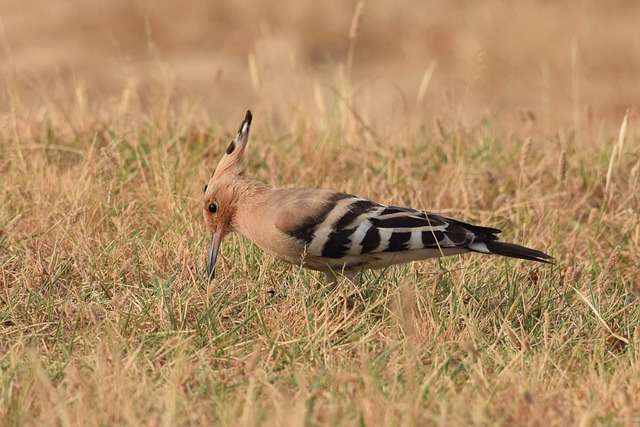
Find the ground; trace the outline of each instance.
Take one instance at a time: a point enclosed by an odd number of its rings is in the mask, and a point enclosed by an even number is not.
[[[63,2],[0,0],[0,383],[0,425],[545,425],[640,424],[640,149],[637,119],[640,89],[640,5],[635,2],[422,2],[365,3],[358,17],[356,1],[234,2],[69,1]],[[238,235],[224,240],[215,280],[208,284],[204,270],[208,238],[202,217],[202,189],[249,107],[255,113],[248,154],[249,170],[268,185],[322,187],[345,191],[383,203],[421,208],[504,230],[503,239],[546,251],[557,259],[554,266],[476,254],[404,265],[366,274],[360,289],[342,281],[334,293],[325,294],[322,275],[278,262]]]

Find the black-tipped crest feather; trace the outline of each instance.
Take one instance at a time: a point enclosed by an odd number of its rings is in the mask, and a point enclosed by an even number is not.
[[[238,130],[238,140],[242,134],[246,124],[247,128],[246,131],[247,134],[252,121],[252,114],[250,110],[247,110],[245,117],[240,126]]]
[[[234,151],[235,147],[235,141],[231,141],[230,144],[227,149],[226,152],[227,155],[231,154]]]
[[[250,126],[252,119],[252,114],[250,110],[247,110],[245,117],[240,126],[237,134],[234,140],[230,142],[225,154],[220,161],[211,178],[219,178],[224,175],[235,175],[239,176],[245,173],[244,153],[248,142]]]

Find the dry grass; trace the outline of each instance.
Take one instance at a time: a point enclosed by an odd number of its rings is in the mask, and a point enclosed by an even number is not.
[[[296,39],[304,48],[286,47],[265,29],[242,67],[240,95],[234,83],[216,83],[229,97],[203,101],[189,97],[163,60],[150,59],[150,69],[133,67],[120,84],[63,75],[20,76],[19,70],[24,49],[9,30],[5,39],[16,62],[2,73],[4,104],[0,135],[0,425],[356,425],[505,425],[639,424],[640,417],[640,146],[633,101],[612,107],[609,93],[590,109],[587,103],[593,93],[583,90],[590,69],[577,59],[573,69],[566,49],[568,75],[582,73],[574,90],[581,101],[555,104],[561,118],[543,123],[514,100],[529,96],[521,88],[505,95],[506,104],[460,116],[464,96],[447,95],[445,104],[433,92],[447,73],[426,63],[391,116],[380,88],[363,77],[361,54],[376,43],[371,23],[381,19],[372,4],[364,4],[359,28],[349,33],[355,2],[335,21]],[[217,281],[207,285],[203,269],[207,242],[200,211],[201,190],[247,106],[256,114],[248,158],[255,175],[272,185],[318,186],[344,190],[382,202],[420,207],[505,229],[505,238],[551,252],[559,263],[552,267],[476,255],[401,266],[367,275],[363,288],[355,290],[345,283],[333,295],[322,294],[319,275],[278,263],[238,235],[225,241]],[[276,63],[284,52],[331,51],[333,26],[341,26],[341,51],[318,72],[312,56]],[[434,14],[468,16],[470,5],[451,9],[436,1]],[[528,2],[514,16],[561,7]],[[587,5],[568,26],[601,12],[594,3]],[[386,72],[383,53],[368,64]],[[391,14],[400,21],[412,15],[400,7]],[[552,87],[559,83],[550,77],[547,96],[555,100]],[[274,11],[266,19],[283,20],[284,12]],[[358,293],[354,304],[346,303],[345,295]],[[125,13],[116,7],[109,10],[117,17]],[[485,58],[487,69],[500,62]],[[508,52],[509,41],[495,49]],[[416,35],[400,34],[408,42]]]

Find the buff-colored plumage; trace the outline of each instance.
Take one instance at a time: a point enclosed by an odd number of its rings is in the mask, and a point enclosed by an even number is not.
[[[328,190],[300,188],[272,189],[246,174],[244,159],[252,117],[248,111],[236,137],[230,144],[205,189],[204,204],[204,219],[212,237],[208,260],[208,274],[212,277],[220,243],[229,232],[237,231],[277,258],[290,263],[323,272],[328,283],[335,283],[337,274],[344,274],[353,279],[364,269],[383,268],[393,264],[469,252],[494,254],[549,263],[552,258],[545,253],[514,244],[498,242],[498,229],[472,225],[450,218],[413,209],[381,205],[352,195]]]

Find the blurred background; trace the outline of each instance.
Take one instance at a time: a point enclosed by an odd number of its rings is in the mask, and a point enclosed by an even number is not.
[[[358,2],[341,0],[240,0],[228,1],[192,0],[175,1],[157,0],[0,0],[0,70],[3,82],[0,97],[3,115],[19,106],[37,114],[47,104],[81,103],[88,109],[134,97],[143,109],[154,103],[153,91],[164,91],[172,105],[195,103],[216,123],[235,123],[246,109],[279,103],[283,115],[308,101],[323,109],[340,100],[341,86],[346,80],[365,105],[372,120],[381,120],[391,114],[417,114],[432,124],[435,119],[452,122],[474,123],[491,114],[543,133],[554,132],[558,127],[601,126],[619,126],[627,107],[634,111],[640,99],[640,1],[558,1],[536,0],[515,1],[409,0],[364,2],[358,28],[352,28]]]

